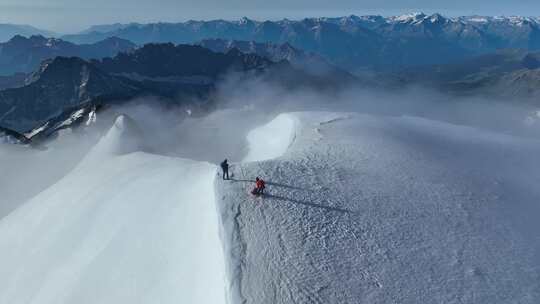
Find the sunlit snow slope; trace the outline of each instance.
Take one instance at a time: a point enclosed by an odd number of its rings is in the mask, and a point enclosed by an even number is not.
[[[324,113],[287,113],[249,134],[249,162],[233,167],[234,181],[216,181],[221,216],[229,237],[225,239],[234,297],[237,303],[540,303],[540,236],[539,207],[540,143],[471,128],[410,117],[382,117],[354,114]],[[249,194],[256,176],[264,178],[268,185],[268,194],[260,198]]]
[[[126,118],[120,117],[110,131],[72,172],[0,221],[0,303],[53,303],[225,303],[225,281],[223,253],[220,240],[213,187],[216,166],[205,163],[138,152],[137,132]]]

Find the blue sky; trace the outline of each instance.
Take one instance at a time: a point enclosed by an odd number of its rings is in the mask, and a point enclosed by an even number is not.
[[[27,24],[64,33],[75,32],[94,24],[122,22],[184,21],[190,19],[213,19],[217,18],[236,19],[245,16],[256,19],[280,19],[284,17],[293,19],[311,16],[336,16],[354,14],[373,14],[392,15],[416,11],[428,13],[438,12],[448,15],[468,15],[473,14],[496,15],[515,15],[540,16],[540,0],[534,0],[443,0],[294,0],[153,0],[0,0],[0,23],[16,23]]]

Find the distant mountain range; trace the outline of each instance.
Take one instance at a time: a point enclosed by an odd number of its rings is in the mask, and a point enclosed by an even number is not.
[[[477,56],[459,63],[418,67],[405,69],[397,74],[403,85],[422,85],[427,87],[436,88],[445,92],[461,95],[469,95],[478,94],[491,96],[497,98],[525,98],[530,100],[540,97],[540,52],[529,52],[522,50],[503,50],[495,53]]]
[[[125,52],[133,49],[136,45],[126,40],[114,37],[107,38],[92,44],[87,44],[77,45],[60,39],[52,38],[46,38],[42,36],[32,36],[28,38],[18,35],[16,35],[8,41],[0,44],[0,76],[4,76],[19,73],[29,73],[35,71],[39,66],[43,60],[50,59],[59,56],[72,57],[79,57],[85,59],[101,58],[114,56],[120,52]]]
[[[483,54],[493,53],[501,49],[524,49],[530,51],[540,50],[540,18],[514,17],[494,17],[472,16],[448,18],[438,14],[428,15],[419,13],[391,17],[373,16],[350,16],[335,18],[310,18],[294,21],[285,19],[280,21],[257,21],[246,18],[236,21],[215,20],[211,21],[190,21],[179,23],[122,24],[96,25],[78,34],[62,36],[63,40],[78,44],[93,44],[111,37],[116,37],[130,41],[138,45],[149,43],[159,43],[192,44],[204,41],[251,41],[255,43],[290,46],[299,51],[319,55],[329,63],[352,72],[361,72],[365,70],[392,71],[415,66],[452,63]],[[23,26],[18,32],[13,29],[12,33],[32,32]]]
[[[281,44],[265,43],[259,43],[251,41],[225,40],[223,39],[205,39],[195,44],[216,52],[227,53],[233,49],[237,49],[246,54],[255,54],[269,59],[275,62],[279,62],[285,60],[292,64],[295,67],[315,75],[324,75],[331,74],[335,75],[339,73],[344,77],[352,77],[344,71],[331,64],[318,54],[301,50],[294,47],[288,43]]]
[[[150,43],[141,48],[129,53],[121,53],[113,58],[105,58],[101,60],[92,60],[92,64],[104,71],[136,80],[147,79],[151,80],[169,78],[167,79],[198,76],[208,78],[200,81],[205,82],[211,81],[223,74],[233,67],[241,71],[257,69],[263,70],[273,64],[269,59],[252,54],[246,54],[236,51],[227,52],[226,54],[217,53],[205,48],[199,46],[181,45],[175,45],[171,43],[159,44],[154,44]]]
[[[457,62],[465,58],[492,52],[504,48],[521,48],[529,50],[540,50],[540,19],[520,17],[487,17],[473,16],[453,18],[447,18],[438,14],[428,15],[418,13],[393,17],[369,16],[352,16],[337,18],[309,18],[297,21],[288,20],[259,22],[245,18],[239,21],[190,21],[182,23],[122,24],[95,27],[78,35],[67,35],[62,38],[77,43],[91,43],[115,36],[140,44],[155,42],[194,43],[207,39],[215,39],[253,41],[260,43],[289,44],[295,48],[319,54],[332,63],[352,71],[366,68],[384,70],[421,65]]]
[[[81,122],[97,108],[122,102],[140,96],[154,96],[167,100],[172,104],[179,104],[203,98],[207,100],[217,81],[228,73],[263,77],[267,80],[280,81],[288,85],[300,85],[311,84],[315,87],[323,87],[332,83],[340,84],[344,81],[338,77],[322,78],[311,76],[295,69],[286,61],[276,63],[255,54],[245,54],[233,49],[225,53],[217,53],[199,46],[169,44],[149,44],[128,53],[121,53],[114,57],[88,61],[75,57],[57,57],[43,62],[39,69],[28,78],[25,86],[0,91],[0,125],[14,131],[32,138],[50,134],[58,130]]]
[[[55,33],[50,31],[49,31],[36,28],[28,25],[6,24],[0,24],[0,42],[4,42],[8,40],[17,35],[28,37],[35,35],[41,35],[47,37],[55,37],[59,35]]]
[[[83,44],[79,45],[56,38],[46,38],[42,36],[32,36],[28,38],[18,35],[4,43],[0,43],[0,89],[10,88],[23,85],[25,78],[23,74],[35,71],[43,60],[54,58],[58,56],[69,57],[79,57],[83,59],[98,59],[106,57],[112,57],[121,52],[127,52],[134,49],[136,45],[127,40],[113,37],[91,44]],[[319,55],[296,49],[287,43],[283,44],[261,43],[242,41],[215,39],[210,39],[195,43],[216,52],[226,53],[235,48],[246,54],[256,54],[276,62],[286,60],[296,67],[317,75],[323,75],[329,73],[346,73],[329,63]]]

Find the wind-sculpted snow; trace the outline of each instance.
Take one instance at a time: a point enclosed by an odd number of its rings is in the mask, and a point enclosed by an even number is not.
[[[540,143],[472,128],[411,117],[382,117],[365,115],[330,113],[293,113],[277,119],[295,117],[295,139],[285,152],[280,145],[265,144],[290,138],[289,128],[276,130],[271,123],[258,129],[258,134],[249,141],[252,151],[263,151],[261,160],[233,166],[234,179],[229,182],[216,181],[221,217],[226,233],[225,244],[234,303],[536,303],[540,300],[540,259],[539,214],[540,191],[537,186],[540,174]],[[267,181],[267,194],[261,197],[250,195],[256,175]]]
[[[119,115],[117,118],[111,128],[103,138],[93,149],[93,156],[92,154],[86,158],[98,157],[104,154],[120,155],[143,150],[143,144],[142,131],[138,128],[136,124],[132,119],[125,115]]]
[[[296,117],[289,114],[281,114],[269,123],[261,127],[256,128],[249,132],[247,136],[248,148],[248,154],[245,156],[244,161],[259,161],[276,158],[284,154],[292,143],[294,139],[296,131]]]
[[[218,218],[215,211],[213,185],[215,166],[207,163],[138,152],[136,133],[127,117],[120,117],[110,131],[73,171],[0,221],[0,303],[208,303],[225,303],[225,281],[223,253],[219,235]]]

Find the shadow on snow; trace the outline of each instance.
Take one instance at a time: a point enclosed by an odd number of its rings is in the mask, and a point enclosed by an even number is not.
[[[323,209],[330,211],[345,213],[353,213],[352,211],[345,209],[337,207],[328,206],[317,204],[307,201],[303,201],[292,198],[276,195],[265,193],[262,197],[267,197],[273,199],[277,201],[294,204]],[[299,190],[310,191],[309,189],[305,189],[298,187],[272,182],[266,182],[266,184],[272,186]],[[235,182],[247,182],[254,183],[256,180],[241,179],[237,179],[231,178],[228,180]]]

